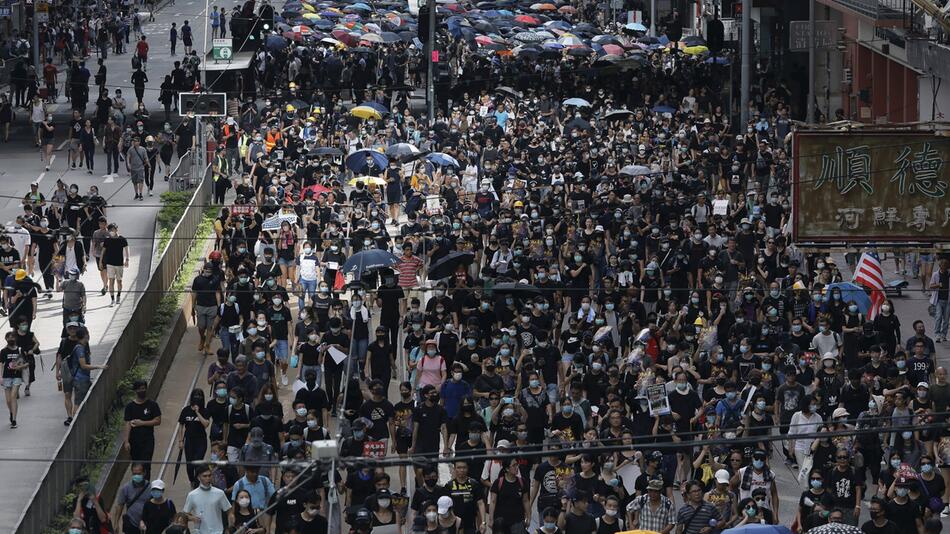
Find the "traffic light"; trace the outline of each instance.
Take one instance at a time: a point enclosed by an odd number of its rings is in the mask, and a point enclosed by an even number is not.
[[[721,20],[717,18],[708,22],[707,29],[707,34],[706,45],[710,52],[717,54],[722,50],[724,43],[724,26]]]
[[[196,116],[211,116],[222,115],[226,113],[226,93],[189,93],[179,93],[179,110],[180,114],[185,115],[189,112],[193,112]]]

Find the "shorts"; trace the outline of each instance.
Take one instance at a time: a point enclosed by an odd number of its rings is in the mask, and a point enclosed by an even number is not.
[[[85,398],[91,386],[91,380],[73,380],[73,402],[75,406],[79,406]]]
[[[80,148],[80,144],[79,139],[70,139],[69,146],[69,150],[72,151],[76,151]]]
[[[412,439],[411,436],[397,436],[395,439],[395,449],[398,454],[407,454],[408,450],[411,446]]]
[[[5,389],[10,389],[16,386],[20,386],[23,383],[22,378],[16,377],[18,378],[2,378],[2,387]]]
[[[102,263],[101,258],[97,256],[93,256],[93,258],[97,267],[100,271],[106,270],[105,267],[104,263]]]
[[[296,265],[296,261],[295,258],[287,258],[279,257],[277,262],[279,266],[284,266],[288,267]]]
[[[124,266],[106,265],[107,278],[112,279],[122,279]]]
[[[277,361],[286,362],[289,355],[289,347],[288,340],[276,340],[274,351],[275,356]]]
[[[204,330],[212,327],[217,315],[217,306],[195,306],[196,322],[198,328]]]
[[[130,171],[130,177],[133,184],[137,184],[145,182],[145,170],[141,169],[137,170],[134,169]]]
[[[940,467],[950,467],[950,437],[942,437],[937,444],[935,448],[936,457],[939,463]]]

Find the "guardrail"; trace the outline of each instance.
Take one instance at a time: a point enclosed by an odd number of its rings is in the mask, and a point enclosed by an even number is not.
[[[61,500],[71,489],[73,480],[78,475],[83,464],[72,460],[85,457],[92,439],[116,403],[117,386],[136,360],[142,333],[148,329],[163,293],[170,288],[178,273],[191,246],[202,218],[204,207],[211,199],[212,183],[208,166],[181,219],[173,231],[172,236],[146,286],[137,296],[129,321],[110,350],[107,360],[108,368],[99,374],[78,411],[71,426],[63,438],[32,495],[29,503],[22,512],[13,531],[17,534],[36,534],[43,531],[53,518],[62,511]]]

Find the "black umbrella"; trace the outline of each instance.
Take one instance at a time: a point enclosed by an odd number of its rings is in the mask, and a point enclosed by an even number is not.
[[[594,52],[593,49],[585,46],[570,48],[567,53],[570,56],[578,57],[591,55]]]
[[[565,128],[565,132],[569,132],[575,129],[581,129],[590,131],[594,130],[591,125],[588,121],[578,118],[575,118],[566,124]]]
[[[513,88],[506,86],[500,86],[496,88],[496,92],[504,93],[512,96],[516,98],[521,98],[522,96],[521,92],[518,91]]]
[[[517,282],[503,282],[493,286],[492,291],[496,294],[510,294],[513,296],[521,298],[533,298],[531,297],[542,295],[542,290],[534,285]]]
[[[470,265],[474,260],[474,254],[470,252],[465,252],[453,251],[448,254],[431,265],[428,271],[428,279],[437,280],[451,276],[454,274],[459,265]]]
[[[633,112],[628,110],[614,110],[607,113],[603,116],[603,119],[609,121],[622,120],[633,115]]]
[[[358,275],[364,272],[390,267],[399,263],[400,259],[388,251],[380,249],[369,249],[357,253],[350,257],[343,265],[342,270],[345,273],[353,273]]]
[[[339,149],[332,147],[320,147],[312,149],[309,153],[310,155],[319,156],[342,156],[343,152]]]

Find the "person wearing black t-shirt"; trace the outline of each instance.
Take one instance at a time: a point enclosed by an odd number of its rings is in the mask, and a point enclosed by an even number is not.
[[[341,382],[343,367],[346,362],[336,363],[329,353],[325,353],[324,360],[324,377],[326,388],[326,394],[333,404],[332,410],[332,414],[336,415],[336,400],[339,396],[341,392]],[[338,317],[333,317],[328,321],[329,331],[323,334],[322,342],[325,346],[327,351],[332,347],[345,354],[349,354],[350,346],[350,338],[342,329],[342,320]]]
[[[103,240],[101,261],[105,267],[108,280],[108,288],[113,305],[117,303],[121,300],[122,283],[123,269],[129,265],[129,261],[128,242],[125,237],[121,236],[118,231],[117,225],[113,223],[108,225],[109,236]]]
[[[562,511],[558,520],[558,526],[567,534],[576,534],[597,532],[597,525],[592,515],[587,512],[589,504],[589,494],[584,491],[577,491],[570,500],[567,500],[567,505],[566,509]]]
[[[181,427],[178,440],[179,449],[184,451],[186,460],[190,463],[186,465],[187,474],[193,488],[197,487],[198,481],[196,474],[197,466],[191,462],[204,459],[208,443],[207,429],[210,423],[205,406],[204,393],[199,387],[192,391],[189,405],[182,408],[177,421]]]
[[[143,462],[146,480],[150,479],[150,467],[155,445],[154,427],[161,424],[161,409],[155,401],[147,398],[148,391],[147,384],[144,380],[138,380],[133,385],[136,397],[126,405],[124,412],[125,427],[124,432],[124,446],[129,453],[132,461]]]
[[[863,524],[861,528],[864,534],[898,534],[899,530],[898,525],[887,517],[886,503],[882,498],[875,496],[870,499],[869,512],[871,519]]]
[[[241,449],[245,445],[250,429],[250,423],[255,414],[253,408],[244,402],[245,392],[241,387],[234,387],[230,392],[230,405],[227,411],[227,417],[224,432],[225,441],[227,445],[228,462],[237,462],[240,457]]]
[[[388,444],[391,434],[391,422],[394,415],[394,409],[392,404],[385,397],[385,388],[384,384],[389,383],[377,380],[373,380],[368,385],[371,394],[371,398],[364,401],[359,410],[359,415],[368,419],[373,423],[367,434],[368,439],[374,441],[384,441]]]
[[[393,349],[387,337],[386,327],[379,325],[375,331],[376,337],[374,342],[370,343],[368,350],[365,374],[369,380],[377,380],[384,384],[389,384],[392,376],[393,360]]]
[[[414,454],[437,453],[439,449],[439,436],[441,435],[443,442],[448,444],[448,436],[446,424],[449,420],[444,408],[438,404],[438,393],[434,386],[427,385],[421,389],[421,397],[423,401],[415,410],[413,414],[413,433],[412,446],[408,452]]]

